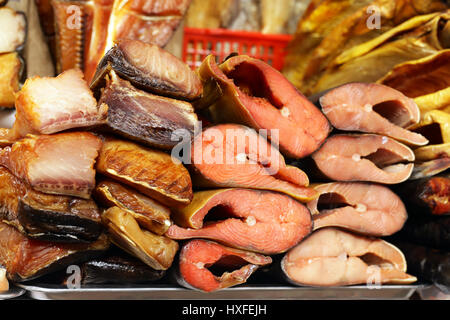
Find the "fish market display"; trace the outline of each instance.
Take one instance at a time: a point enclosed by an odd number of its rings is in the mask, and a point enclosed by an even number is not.
[[[403,128],[419,123],[420,118],[420,112],[417,106],[413,100],[405,96],[400,92],[386,86],[377,84],[351,83],[331,90],[320,98],[320,104],[324,113],[334,127],[344,131],[355,131],[380,134],[390,137],[404,143],[412,145],[424,145],[428,143],[428,139],[417,133],[409,131]]]
[[[307,187],[309,183],[308,176],[301,170],[293,166],[286,165],[283,157],[278,150],[254,130],[241,125],[231,124],[225,124],[209,127],[195,137],[192,144],[191,155],[192,170],[194,183],[199,186],[208,187],[237,187],[278,191],[289,195],[302,202],[311,200],[317,196],[317,192]]]
[[[413,162],[415,158],[414,153],[410,148],[403,144],[385,136],[370,134],[337,134],[330,137],[319,150],[311,156],[320,171],[327,177],[336,181],[367,181],[388,184],[396,184],[407,180],[411,174],[414,166]]]
[[[87,244],[67,244],[47,242],[32,239],[28,238],[14,228],[0,221],[0,264],[6,268],[8,280],[20,282],[33,279],[38,277],[64,268],[72,264],[82,262],[99,255],[109,248],[109,239],[104,233],[94,242]]]
[[[150,198],[145,196],[126,186],[112,180],[105,179],[97,183],[94,193],[94,197],[99,203],[106,207],[111,207],[116,206],[130,213],[142,227],[157,234],[161,235],[165,233],[171,224],[170,215],[171,214],[170,209]]]
[[[26,37],[26,29],[27,27],[26,18],[24,14],[20,12],[17,12],[7,7],[2,7],[4,8],[0,8],[0,30],[2,31],[1,35],[0,48],[0,54],[16,51],[17,50],[24,45]]]
[[[178,143],[178,139],[174,138],[174,133],[178,130],[184,130],[192,135],[197,124],[197,117],[191,104],[187,102],[155,95],[134,88],[128,81],[120,79],[112,70],[106,86],[103,90],[98,104],[108,110],[106,122],[109,128],[123,136],[143,143],[152,146],[162,149],[170,150]]]
[[[337,286],[359,284],[376,284],[380,285],[385,283],[396,284],[407,284],[417,281],[416,277],[406,273],[406,261],[402,252],[397,248],[384,240],[361,236],[342,230],[330,227],[315,231],[306,239],[286,253],[281,262],[281,267],[288,280],[296,285],[319,286]]]
[[[126,211],[117,207],[111,207],[102,214],[102,218],[109,231],[112,241],[118,246],[132,255],[137,257],[146,264],[156,270],[167,270],[171,265],[179,246],[177,242],[164,236],[154,234],[147,230],[141,229],[132,215]]]
[[[108,51],[102,59],[97,67],[97,71],[93,79],[93,87],[102,78],[103,74],[113,70],[121,77],[129,81],[134,85],[139,88],[159,95],[186,100],[195,100],[201,96],[203,88],[198,75],[187,66],[183,61],[166,51],[155,45],[127,39],[123,39],[117,41],[113,48]]]
[[[29,184],[34,189],[43,193],[74,196],[88,199],[95,186],[95,162],[102,146],[102,140],[91,132],[69,132],[50,135],[29,135],[25,138],[15,143],[10,147],[6,147],[0,150],[0,164],[9,169],[13,174]]]
[[[0,106],[2,107],[9,108],[14,107],[15,98],[15,94],[19,89],[19,81],[21,72],[23,65],[21,60],[17,52],[10,52],[12,53],[1,54],[0,57]]]
[[[16,228],[25,235],[30,238],[49,241],[60,242],[91,242],[96,240],[100,235],[103,230],[100,217],[100,211],[94,201],[90,199],[86,200],[69,196],[51,195],[36,191],[13,175],[5,167],[0,167],[0,219],[4,222]]]
[[[107,109],[102,104],[99,108],[95,99],[86,82],[83,78],[83,74],[78,70],[69,70],[54,78],[52,77],[35,77],[27,79],[24,85],[17,95],[15,104],[16,108],[16,119],[12,129],[4,129],[0,130],[0,143],[6,144],[10,144],[28,134],[50,134],[70,129],[79,128],[84,128],[100,124],[105,122]]]
[[[174,162],[170,155],[160,151],[150,149],[128,141],[110,137],[105,139],[96,163],[96,170],[100,173],[120,182],[132,187],[142,193],[168,206],[183,206],[189,204],[193,198],[192,189],[192,184],[190,176],[187,170],[181,162]]]
[[[85,262],[81,265],[81,282],[83,285],[90,284],[136,284],[153,282],[161,279],[166,274],[166,270],[156,270],[150,267],[138,259],[120,252],[121,253],[107,253],[106,256],[102,256]]]
[[[194,239],[184,244],[180,252],[177,279],[178,283],[184,287],[191,288],[207,292],[211,292],[244,283],[259,267],[272,263],[272,258],[255,253],[228,247],[212,241]],[[214,267],[215,273],[211,272]]]
[[[45,28],[50,43],[54,42],[54,54],[58,73],[73,68],[78,68],[82,69],[87,80],[91,81],[99,62],[108,50],[113,46],[115,41],[122,39],[131,39],[154,44],[162,48],[166,45],[181,22],[184,14],[190,4],[190,0],[167,1],[163,0],[141,1],[114,0],[65,1],[61,0],[54,0],[49,3],[45,1],[39,1],[38,5],[41,23]],[[50,19],[54,19],[54,28],[49,23]]]
[[[179,240],[197,238],[203,238],[217,241],[232,247],[267,254],[274,254],[284,252],[297,243],[310,233],[312,226],[311,215],[305,206],[286,195],[268,191],[241,189],[219,189],[215,190],[196,192],[191,204],[173,213],[173,218],[176,223],[171,226],[166,233],[168,237]]]
[[[361,183],[354,182],[350,183],[334,182],[325,184],[320,184],[314,187],[320,194],[319,198],[308,203],[307,206],[311,212],[313,219],[314,230],[331,226],[344,228],[359,233],[371,236],[386,236],[394,234],[402,228],[407,218],[407,212],[403,203],[399,197],[388,188],[377,184]]]
[[[328,135],[331,128],[325,116],[280,73],[269,65],[259,60],[243,55],[231,57],[218,66],[214,60],[214,55],[207,56],[198,70],[204,85],[204,97],[193,105],[198,109],[208,108],[213,122],[244,124],[257,130],[262,129],[268,130],[267,134],[269,139],[273,140],[271,129],[277,129],[278,139],[274,143],[279,144],[280,151],[287,157],[298,158],[307,156],[313,152],[321,145]]]

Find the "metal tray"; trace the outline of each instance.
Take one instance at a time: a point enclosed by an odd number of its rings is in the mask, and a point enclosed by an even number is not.
[[[268,300],[284,300],[288,299],[297,300],[372,300],[376,299],[387,300],[407,300],[421,286],[417,285],[384,285],[379,288],[370,288],[364,285],[358,286],[337,287],[327,288],[309,287],[275,286],[244,285],[209,293],[205,293],[200,291],[181,288],[177,286],[163,285],[123,287],[122,286],[92,285],[82,287],[78,289],[70,289],[60,286],[44,284],[35,284],[31,285],[19,284],[20,287],[28,291],[31,298],[42,300],[144,300],[168,300],[172,299],[181,300],[213,300],[217,299],[224,300],[253,300],[257,299]]]
[[[21,296],[27,291],[23,288],[20,288],[15,286],[11,286],[8,292],[0,293],[0,300],[3,300],[16,298]]]

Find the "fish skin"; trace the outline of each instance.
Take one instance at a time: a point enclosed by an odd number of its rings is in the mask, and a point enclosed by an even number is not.
[[[337,228],[330,227],[315,231],[306,239],[286,253],[281,262],[281,267],[288,281],[296,285],[325,287],[330,286],[343,286],[359,284],[373,284],[373,279],[380,285],[385,283],[398,284],[409,284],[415,282],[417,278],[406,273],[406,261],[402,252],[391,244],[381,239],[357,235]],[[367,255],[371,254],[382,259],[381,263]],[[374,266],[378,274],[371,271],[370,266]]]
[[[89,244],[71,244],[55,243],[27,238],[13,227],[0,221],[0,264],[6,268],[8,279],[17,282],[28,281],[39,277],[43,275],[63,269],[71,264],[83,262],[101,254],[109,248],[110,244],[107,234],[102,234],[97,241]]]
[[[385,184],[394,184],[402,182],[408,179],[412,172],[414,164],[412,163],[415,159],[414,152],[407,146],[390,138],[384,136],[372,134],[336,134],[327,139],[323,146],[311,156],[318,168],[327,178],[337,181],[360,181],[375,182]],[[398,163],[407,161],[409,164],[404,164]],[[382,169],[376,165],[382,166]]]
[[[90,86],[95,86],[98,79],[103,77],[104,70],[109,68],[114,70],[119,76],[129,81],[135,86],[143,90],[159,95],[190,101],[197,99],[202,94],[203,90],[202,84],[196,72],[190,69],[188,65],[178,58],[167,51],[155,45],[136,40],[121,39],[108,51],[99,63],[96,73]]]
[[[170,219],[171,212],[169,208],[159,203],[151,198],[147,197],[135,190],[112,180],[108,179],[104,179],[98,182],[93,194],[94,198],[103,205],[109,207],[116,206],[131,213],[142,227],[156,234],[160,235],[164,234],[172,223]]]
[[[245,126],[236,124],[222,124],[207,128],[200,134],[195,137],[191,147],[191,154],[192,174],[195,185],[205,187],[237,187],[270,190],[285,193],[302,202],[308,201],[318,196],[316,191],[308,187],[309,179],[305,172],[295,167],[286,165],[284,158],[277,148],[269,143],[254,130]],[[235,157],[245,154],[248,159],[243,162]],[[244,143],[240,143],[241,139],[245,139]]]
[[[161,151],[148,148],[129,141],[119,139],[112,137],[105,137],[96,164],[96,171],[112,179],[127,185],[169,207],[181,207],[190,203],[193,196],[191,178],[188,171],[181,162],[175,162],[170,155]]]
[[[428,140],[420,134],[407,130],[406,128],[418,123],[420,119],[420,111],[414,100],[407,97],[399,91],[381,84],[371,83],[351,83],[340,86],[329,91],[320,98],[319,101],[323,112],[333,126],[337,129],[345,131],[354,131],[384,135],[413,146],[418,146],[427,144]],[[389,106],[389,110],[381,110],[384,116],[376,108],[379,103],[394,101],[396,106]]]
[[[370,236],[388,236],[394,234],[402,228],[408,216],[406,209],[401,199],[393,192],[388,188],[382,185],[367,183],[352,182],[348,183],[338,182],[316,185],[314,189],[318,190],[323,197],[312,201],[306,205],[312,214],[314,226],[313,230],[331,226],[341,227],[351,231]],[[338,194],[347,205],[343,207],[331,209],[318,210],[318,205],[319,201],[327,201],[326,194]],[[329,201],[334,200],[328,197]]]
[[[186,207],[181,214],[195,215],[195,229],[180,227],[174,223],[165,234],[169,237],[177,240],[196,238],[201,238],[213,240],[235,248],[256,252],[269,255],[284,252],[296,244],[311,232],[312,226],[312,220],[308,209],[299,202],[283,194],[267,191],[244,189],[222,189],[214,191],[201,191],[195,193],[192,207]],[[217,206],[225,207],[229,211],[227,215],[228,219],[204,223],[203,220],[210,210]],[[205,201],[198,201],[196,198],[206,197]],[[173,212],[174,220],[177,213]]]
[[[107,127],[116,133],[125,137],[159,149],[170,150],[179,142],[173,136],[175,131],[182,130],[192,135],[196,129],[198,119],[191,104],[187,102],[151,94],[133,87],[130,82],[119,78],[112,69],[107,80],[107,85],[103,88],[101,96],[99,100],[99,105],[105,104],[108,110],[107,123]]]
[[[260,254],[228,247],[212,241],[206,240],[194,239],[184,244],[181,249],[179,258],[177,280],[180,285],[190,288],[194,288],[206,292],[212,292],[244,283],[259,267],[272,263],[272,259],[268,256],[264,256]],[[216,276],[206,268],[212,265],[220,265],[223,258],[238,260],[230,264],[237,269],[230,272],[225,272],[220,276]]]
[[[284,155],[291,158],[304,158],[319,148],[331,130],[329,122],[319,109],[315,106],[292,85],[281,73],[264,62],[245,55],[233,56],[218,66],[215,62],[214,56],[210,55],[202,63],[198,72],[204,84],[205,92],[202,98],[194,104],[195,109],[208,107],[214,122],[219,123],[238,123],[257,129],[276,129],[279,133],[279,148]],[[216,82],[216,86],[211,84],[211,79]],[[245,75],[252,75],[248,80]],[[206,92],[207,88],[211,92]],[[270,132],[268,138],[271,139]]]
[[[16,119],[12,129],[3,129],[1,132],[0,141],[3,144],[11,144],[29,134],[52,134],[70,129],[81,128],[85,128],[103,124],[106,118],[107,110],[104,105],[98,106],[96,101],[86,82],[83,78],[83,73],[79,70],[71,69],[62,73],[56,77],[37,77],[28,78],[16,97]]]
[[[10,147],[6,147],[0,150],[0,164],[9,169],[13,174],[27,183],[35,190],[50,194],[66,195],[89,199],[92,191],[95,186],[95,174],[94,165],[102,145],[102,140],[91,132],[68,132],[49,135],[29,135],[14,144]]]

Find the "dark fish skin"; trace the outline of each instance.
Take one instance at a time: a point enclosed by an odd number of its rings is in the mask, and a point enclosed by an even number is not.
[[[130,82],[119,78],[114,71],[111,71],[108,78],[107,85],[103,90],[98,104],[103,104],[108,105],[107,126],[115,132],[123,136],[150,146],[165,150],[169,150],[177,144],[178,140],[171,137],[176,130],[185,130],[193,136],[198,119],[191,104],[187,102],[159,96],[151,94],[141,90],[136,89]]]
[[[420,280],[433,283],[440,289],[450,295],[450,252],[443,250],[439,250],[420,245],[414,244],[410,242],[403,241],[395,242],[395,244],[404,254],[407,261],[408,269],[410,273],[416,275]]]
[[[435,216],[450,215],[450,203],[449,199],[450,195],[450,176],[433,176],[429,177],[410,181],[394,186],[395,192],[400,195],[403,200],[408,207],[408,211],[418,216]]]
[[[100,255],[109,248],[110,242],[107,234],[102,234],[95,242],[88,244],[66,244],[47,242],[28,238],[14,228],[0,221],[0,264],[6,268],[8,280],[17,282],[21,282],[35,279],[41,276],[61,270],[70,265],[81,263]]]
[[[18,179],[5,168],[0,167],[0,220],[9,224],[15,227],[27,237],[47,241],[71,243],[86,243],[95,241],[100,235],[103,230],[101,219],[100,212],[95,202],[91,199],[87,200],[69,196],[49,195],[34,190],[29,186]]]
[[[113,256],[100,257],[86,262],[81,266],[82,274],[81,284],[134,284],[154,282],[164,277],[167,271],[163,270],[155,270],[139,260],[131,256],[119,255],[111,255]]]
[[[164,96],[191,101],[197,99],[203,93],[203,88],[200,80],[196,73],[192,70],[181,60],[164,50],[155,45],[150,44],[135,40],[119,40],[114,47],[107,52],[97,66],[97,70],[91,83],[91,88],[95,89],[101,86],[102,79],[111,69],[140,89]]]

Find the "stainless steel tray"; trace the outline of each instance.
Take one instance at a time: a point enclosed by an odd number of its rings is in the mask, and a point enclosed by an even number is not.
[[[15,286],[11,286],[8,292],[0,293],[0,300],[12,299],[15,298],[19,297],[25,293],[27,291],[23,288],[20,288]]]
[[[288,299],[297,300],[334,300],[338,299],[353,300],[381,299],[386,300],[407,300],[421,286],[415,285],[384,285],[380,288],[370,288],[364,285],[360,286],[335,287],[331,288],[280,286],[270,286],[248,285],[225,289],[211,293],[206,293],[194,290],[186,289],[175,286],[161,285],[124,287],[103,285],[82,287],[78,289],[68,289],[61,286],[38,284],[29,285],[19,284],[20,287],[28,291],[31,298],[42,300],[152,300],[168,300],[172,299],[181,300],[212,300],[216,299],[225,300],[253,300],[257,299],[268,300],[284,300]]]

